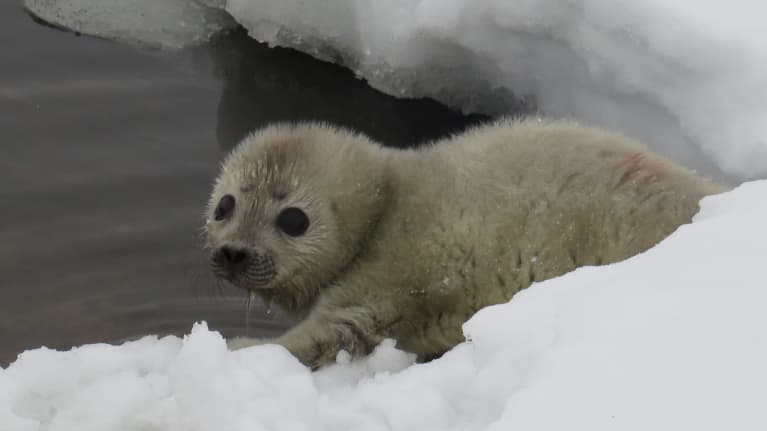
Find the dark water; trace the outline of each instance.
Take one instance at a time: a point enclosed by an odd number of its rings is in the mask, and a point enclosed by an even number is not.
[[[251,310],[248,329],[243,295],[234,288],[220,285],[209,275],[201,248],[202,210],[220,159],[247,131],[273,121],[319,119],[354,127],[392,145],[405,146],[457,131],[483,118],[462,116],[430,100],[397,100],[372,90],[346,70],[288,50],[268,49],[238,31],[203,47],[176,52],[150,50],[67,33],[35,23],[15,2],[0,2],[0,364],[7,364],[22,350],[45,345],[56,349],[100,341],[114,342],[148,334],[185,334],[195,321],[205,320],[226,335],[272,335],[284,329],[288,323],[258,304]]]

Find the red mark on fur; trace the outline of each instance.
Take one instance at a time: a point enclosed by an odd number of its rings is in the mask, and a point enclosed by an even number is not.
[[[663,172],[663,165],[656,160],[648,159],[646,153],[640,152],[633,152],[621,158],[618,165],[619,169],[622,173],[616,185],[617,188],[630,180],[637,181],[653,181],[657,179],[657,176]]]

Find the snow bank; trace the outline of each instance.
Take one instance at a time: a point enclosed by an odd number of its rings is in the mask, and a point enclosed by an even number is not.
[[[262,42],[299,49],[322,59],[345,64],[379,90],[401,97],[429,96],[462,110],[499,115],[519,107],[520,99],[554,117],[570,117],[589,124],[611,128],[643,140],[660,153],[720,179],[723,172],[740,179],[767,177],[767,38],[761,37],[767,12],[767,3],[760,0],[703,1],[619,0],[493,0],[478,2],[471,0],[324,0],[24,0],[25,7],[43,19],[88,34],[174,48],[208,40],[212,34],[230,27],[232,22],[217,8],[224,8]]]
[[[514,429],[636,430],[766,430],[767,414],[764,403],[767,380],[767,292],[764,288],[764,265],[767,258],[767,181],[746,183],[732,192],[704,199],[701,214],[658,246],[625,262],[597,268],[587,268],[535,285],[515,296],[511,303],[485,308],[463,326],[469,340],[431,363],[413,364],[412,357],[393,348],[392,342],[384,342],[371,357],[351,363],[341,356],[338,363],[312,374],[279,346],[267,345],[229,353],[221,336],[200,323],[185,337],[147,338],[119,346],[89,345],[63,352],[41,349],[24,352],[9,368],[0,371],[0,429],[5,431],[228,430],[502,430]]]
[[[205,40],[231,23],[210,6],[224,8],[257,39],[271,44],[296,48],[322,59],[347,65],[377,89],[401,97],[429,96],[465,111],[501,114],[517,109],[521,100],[554,117],[571,117],[584,123],[611,128],[643,140],[660,153],[716,178],[746,179],[767,178],[767,38],[762,37],[767,5],[763,0],[698,1],[632,0],[386,0],[24,0],[26,7],[44,19],[86,33],[165,46],[178,46]]]
[[[767,177],[767,38],[761,37],[767,15],[767,4],[761,0],[704,1],[626,0],[477,0],[332,0],[317,2],[302,0],[228,0],[225,8],[259,40],[299,49],[321,58],[345,64],[381,91],[400,96],[429,96],[465,110],[499,114],[514,106],[510,91],[528,100],[550,116],[575,118],[583,122],[618,130],[648,142],[655,149],[683,163],[716,175],[710,160],[727,173],[743,178]]]

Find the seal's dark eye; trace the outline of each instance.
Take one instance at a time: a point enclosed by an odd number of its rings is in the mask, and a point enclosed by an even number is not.
[[[308,217],[300,208],[290,207],[281,211],[276,220],[276,226],[285,233],[291,236],[299,236],[304,234],[308,228],[310,223]]]
[[[227,194],[221,198],[214,212],[214,218],[216,221],[220,221],[230,218],[235,206],[235,198],[231,195]]]

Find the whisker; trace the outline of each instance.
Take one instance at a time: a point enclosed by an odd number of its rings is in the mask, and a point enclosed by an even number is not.
[[[253,301],[255,300],[255,292],[251,291],[250,291],[247,297],[246,314],[245,322],[246,332],[246,336],[250,336],[250,318]]]

